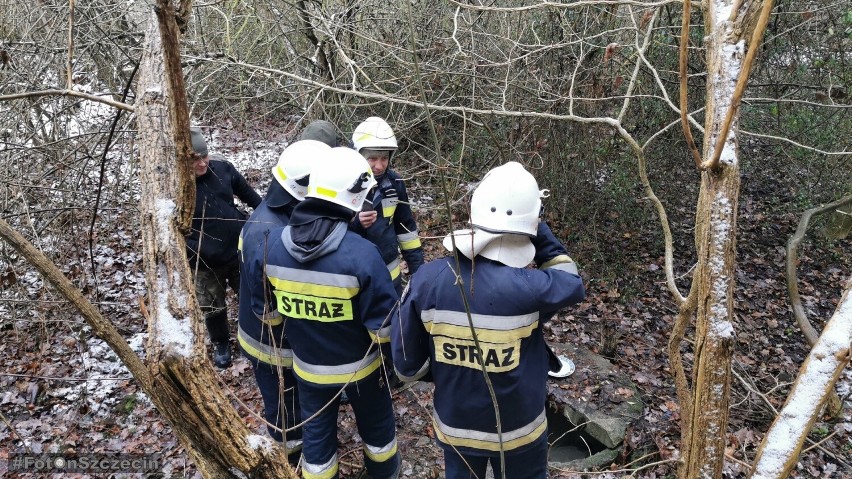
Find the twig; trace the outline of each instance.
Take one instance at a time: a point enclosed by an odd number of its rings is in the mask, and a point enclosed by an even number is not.
[[[688,107],[688,77],[687,73],[688,59],[688,49],[691,8],[691,0],[684,0],[683,12],[679,52],[680,113],[682,128],[690,151],[695,161],[696,167],[700,169],[702,163],[701,156],[698,150],[692,135],[687,115]]]
[[[134,106],[119,102],[106,98],[69,89],[52,89],[46,90],[26,92],[6,95],[0,95],[0,102],[23,98],[33,98],[43,96],[66,96],[77,97],[104,104],[120,109],[128,111],[135,111]]]
[[[25,439],[19,434],[14,426],[0,410],[0,417],[14,435],[18,437],[24,447],[27,454],[31,454],[32,452],[27,443]]]

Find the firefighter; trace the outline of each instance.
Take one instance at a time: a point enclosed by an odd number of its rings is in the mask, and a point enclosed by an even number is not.
[[[340,390],[345,389],[355,414],[358,430],[363,442],[363,454],[368,473],[374,479],[397,477],[401,462],[396,443],[395,424],[389,391],[380,378],[381,357],[377,345],[389,342],[389,313],[398,299],[393,283],[376,246],[348,229],[348,224],[362,207],[366,194],[375,182],[367,162],[353,150],[344,147],[332,148],[320,167],[312,168],[306,198],[295,206],[288,226],[271,230],[265,270],[274,313],[280,315],[293,352],[293,368],[298,384],[301,415],[306,421],[303,426],[302,471],[303,478],[338,478],[337,439],[337,422]]]
[[[449,251],[457,250],[458,266],[452,255],[426,264],[412,278],[402,297],[400,308],[392,323],[392,354],[397,374],[405,381],[415,381],[430,373],[434,383],[433,429],[444,452],[447,479],[484,477],[489,462],[496,477],[502,477],[501,450],[505,458],[505,477],[516,479],[547,477],[547,429],[545,406],[548,354],[541,327],[561,308],[580,302],[586,294],[574,263],[545,223],[539,220],[541,201],[547,190],[540,191],[534,177],[519,164],[511,162],[490,171],[475,190],[470,203],[472,229],[455,231],[442,242]],[[501,431],[496,426],[495,408],[481,369],[485,366],[499,405]],[[539,269],[525,268],[533,259]],[[476,332],[476,342],[470,328],[469,319]]]
[[[215,366],[223,369],[231,366],[230,335],[226,304],[226,286],[230,286],[234,293],[239,295],[240,280],[238,246],[240,231],[247,217],[234,203],[234,196],[253,209],[261,202],[261,198],[232,164],[218,156],[209,155],[206,142],[199,128],[192,128],[190,132],[191,142],[196,155],[193,166],[196,178],[196,205],[190,233],[186,237],[187,255],[194,279],[196,297],[203,313],[209,336],[214,346],[213,361]]]
[[[286,148],[272,170],[273,179],[266,196],[248,220],[241,233],[241,281],[243,285],[240,295],[239,324],[237,338],[241,349],[250,362],[264,403],[264,417],[267,423],[267,431],[275,441],[285,443],[286,450],[292,455],[301,449],[301,428],[294,429],[301,421],[296,383],[292,370],[292,352],[284,334],[283,317],[270,307],[264,268],[269,245],[276,240],[268,236],[271,229],[288,225],[294,206],[304,199],[307,192],[307,183],[311,169],[322,161],[331,149],[327,144],[309,139],[295,142]],[[284,435],[285,429],[292,429]]]
[[[398,147],[394,132],[384,119],[371,116],[357,126],[352,137],[353,146],[369,163],[377,184],[376,188],[368,194],[367,201],[352,226],[354,230],[377,245],[392,277],[398,293],[402,292],[399,255],[401,250],[410,274],[414,274],[425,261],[416,223],[412,213],[405,184],[399,174],[391,168],[391,163]]]

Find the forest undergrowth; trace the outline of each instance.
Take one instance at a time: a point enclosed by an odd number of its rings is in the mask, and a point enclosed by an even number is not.
[[[0,324],[0,361],[4,364],[0,378],[0,470],[6,477],[5,458],[20,453],[118,452],[132,454],[161,454],[163,461],[162,477],[194,477],[199,476],[171,430],[104,342],[94,338],[82,319],[18,257],[6,271],[0,271],[0,286],[4,291]],[[637,196],[637,208],[646,215],[639,221],[617,221],[624,212],[600,212],[601,223],[585,226],[551,212],[547,218],[580,266],[589,295],[582,304],[562,312],[544,327],[548,341],[577,344],[602,354],[606,344],[616,344],[608,359],[638,386],[646,409],[628,431],[621,460],[610,472],[550,471],[554,478],[628,476],[640,478],[675,477],[680,415],[666,351],[677,308],[665,286],[658,222]],[[761,437],[782,405],[809,347],[792,318],[784,278],[785,244],[796,229],[802,209],[795,201],[796,185],[786,176],[769,177],[748,174],[742,184],[738,220],[734,373],[726,455],[725,477],[744,477]],[[59,265],[115,324],[137,352],[144,354],[146,323],[139,306],[145,295],[137,212],[133,207],[102,213],[94,247],[97,278],[95,283],[81,237],[68,235],[68,250],[79,251],[78,262]],[[811,230],[799,257],[799,287],[810,318],[818,330],[834,311],[845,281],[852,273],[852,239],[827,241]],[[839,419],[821,418],[811,431],[805,452],[792,475],[797,478],[852,478],[852,372],[847,367],[838,387],[846,405]],[[404,478],[443,477],[441,453],[433,440],[429,415],[430,391],[426,386],[393,392]],[[684,182],[659,191],[672,216],[680,287],[686,291],[694,242],[690,228],[698,182]],[[252,430],[262,434],[261,403],[248,362],[238,357],[231,368],[218,372],[219,383]],[[428,260],[445,254],[439,241],[448,231],[436,199],[436,189],[413,178],[407,179]],[[358,477],[363,467],[352,408],[341,407],[339,437],[342,478]],[[270,180],[265,174],[274,156],[249,155],[236,164],[262,194]],[[219,138],[225,156],[239,148],[236,138]],[[692,357],[687,344],[684,357],[689,369]]]

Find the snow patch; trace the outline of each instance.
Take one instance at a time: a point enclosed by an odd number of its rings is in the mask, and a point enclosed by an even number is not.
[[[129,371],[111,348],[102,340],[96,337],[91,337],[86,344],[86,350],[82,352],[80,358],[81,368],[87,379],[71,386],[54,390],[50,395],[63,398],[64,402],[54,406],[54,410],[60,412],[82,398],[85,398],[86,404],[95,415],[102,414],[111,414],[112,407],[118,402],[120,394],[116,391],[123,386],[122,382],[129,381],[132,377]],[[135,352],[141,349],[141,345],[144,341],[146,333],[136,333],[129,341]]]
[[[187,358],[191,355],[194,336],[191,325],[191,318],[186,317],[182,318],[177,318],[172,315],[166,296],[158,293],[157,298],[158,321],[157,322],[157,338],[162,347],[173,345],[175,353]],[[162,270],[157,279],[158,283],[158,291],[164,292],[169,290]]]
[[[155,205],[155,211],[158,225],[162,224],[166,224],[174,214],[175,208],[176,210],[176,205],[172,199],[167,198],[165,199],[161,198],[156,200]]]
[[[274,445],[273,441],[270,437],[256,434],[251,434],[247,436],[247,441],[250,447],[256,450],[271,451]]]
[[[729,20],[731,13],[733,9],[734,1],[732,0],[715,0],[712,6],[715,11],[716,15],[716,28],[718,28]]]
[[[726,273],[724,261],[724,252],[728,244],[732,241],[730,237],[733,229],[730,220],[732,216],[733,210],[730,200],[723,193],[718,192],[711,208],[712,214],[711,219],[712,237],[711,256],[709,262],[709,266],[711,273],[715,279],[712,285],[711,294],[713,303],[710,307],[709,316],[709,333],[719,338],[731,338],[734,333],[733,325],[729,320],[728,295],[728,287],[729,279]]]
[[[835,369],[840,366],[836,354],[849,348],[852,335],[852,297],[847,293],[814,347],[800,374],[787,402],[764,440],[763,454],[755,468],[753,479],[760,479],[778,477],[785,463],[796,448],[800,440],[804,440],[803,431],[807,431],[808,422],[813,415],[822,398],[825,387],[831,382]]]

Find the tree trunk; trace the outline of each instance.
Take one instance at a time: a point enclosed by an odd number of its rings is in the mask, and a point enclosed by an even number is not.
[[[732,16],[729,1],[715,0],[705,4],[706,53],[707,57],[707,103],[703,149],[705,164],[712,158],[721,136],[724,143],[718,163],[703,173],[696,218],[696,243],[698,262],[694,278],[696,299],[696,336],[694,349],[693,392],[691,406],[683,409],[689,416],[683,420],[682,460],[679,476],[683,478],[718,478],[722,475],[730,398],[731,364],[734,343],[733,314],[733,294],[735,283],[736,225],[740,180],[737,141],[738,116],[735,101],[735,86],[740,75],[748,75],[743,70],[745,43],[741,38],[754,28],[743,29],[750,21],[746,18],[754,2],[745,1]],[[725,124],[728,115],[731,119],[726,132]]]
[[[830,395],[834,393],[834,386],[840,374],[850,361],[850,347],[852,347],[852,278],[850,278],[842,297],[834,313],[801,368],[784,407],[764,437],[755,457],[751,479],[781,479],[787,477],[798,460],[804,442],[819,414],[820,409]]]
[[[164,48],[177,48],[177,38],[167,36],[178,31],[170,27],[162,32],[169,41],[162,41],[159,24],[174,23],[174,8],[163,1],[167,8],[158,8],[157,14],[166,17],[159,19],[151,12],[146,33],[138,88],[137,117],[142,189],[140,205],[145,269],[149,306],[149,341],[146,359],[152,380],[151,396],[158,398],[158,409],[166,417],[204,477],[238,477],[240,472],[250,477],[296,477],[289,467],[283,447],[275,447],[268,437],[251,434],[221,389],[204,350],[204,328],[193,291],[190,271],[185,252],[185,241],[179,226],[187,211],[194,208],[194,181],[188,158],[188,123],[176,125],[173,120],[189,117],[170,111],[170,107],[187,109],[186,103],[170,105],[171,100],[185,97],[182,92],[176,95],[170,90],[183,84],[179,79],[165,80],[165,75],[182,75],[179,67],[166,69],[164,65]],[[175,137],[179,139],[180,148],[176,147]]]

